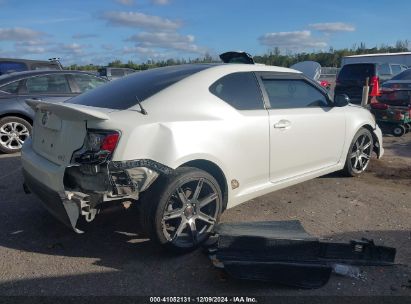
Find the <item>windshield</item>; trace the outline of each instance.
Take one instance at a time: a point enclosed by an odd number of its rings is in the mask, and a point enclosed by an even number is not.
[[[411,69],[407,69],[409,70],[406,70],[399,74],[393,77],[391,80],[411,80]]]
[[[203,65],[185,65],[157,68],[137,73],[131,74],[125,77],[111,82],[84,94],[82,94],[67,101],[69,103],[79,104],[89,106],[125,110],[137,104],[137,97],[141,102],[173,84],[189,76],[207,68],[211,67],[211,65]]]

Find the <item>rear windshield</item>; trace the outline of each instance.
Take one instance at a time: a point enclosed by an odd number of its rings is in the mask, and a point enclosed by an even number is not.
[[[406,70],[399,74],[393,77],[391,80],[411,80],[411,69],[407,69],[409,70]]]
[[[211,66],[209,65],[181,65],[179,66],[174,66],[158,68],[132,74],[128,76],[111,82],[88,92],[80,95],[69,100],[66,102],[89,106],[122,110],[127,109],[137,104],[137,99],[142,102],[148,98],[173,84],[185,78]]]
[[[340,81],[347,80],[364,80],[368,77],[370,78],[375,75],[375,65],[373,64],[354,64],[352,65],[347,65],[343,66],[338,76],[338,80]]]
[[[27,69],[27,68],[26,64],[18,62],[1,62],[0,65],[0,75],[15,72],[26,71]]]

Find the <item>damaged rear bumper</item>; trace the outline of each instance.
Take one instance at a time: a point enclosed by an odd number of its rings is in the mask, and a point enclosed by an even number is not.
[[[37,154],[31,147],[30,141],[24,147],[22,153],[22,160],[24,180],[24,187],[27,192],[32,192],[39,197],[45,207],[49,212],[63,223],[78,233],[82,232],[77,226],[79,218],[83,217],[86,222],[91,222],[105,204],[113,204],[117,202],[138,200],[139,194],[150,186],[160,174],[170,174],[173,170],[152,160],[112,161],[106,161],[99,164],[71,164],[67,166],[58,165]]]

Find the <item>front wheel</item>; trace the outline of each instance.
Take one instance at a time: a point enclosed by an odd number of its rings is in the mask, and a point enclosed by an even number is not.
[[[370,131],[364,128],[362,128],[357,132],[352,141],[346,159],[345,166],[342,172],[347,176],[357,176],[363,172],[364,172],[368,165],[370,160],[373,149],[373,139],[372,135]]]
[[[206,240],[219,219],[222,209],[222,194],[218,183],[211,175],[204,171],[196,168],[186,167],[176,169],[172,175],[160,177],[142,199],[141,206],[141,222],[143,230],[147,233],[151,240],[170,249],[180,251],[189,251],[195,248]]]

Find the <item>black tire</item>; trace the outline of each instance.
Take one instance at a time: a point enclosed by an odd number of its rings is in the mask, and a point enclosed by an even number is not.
[[[192,250],[202,243],[207,240],[210,233],[218,221],[222,211],[222,206],[223,202],[221,190],[218,183],[213,176],[202,170],[190,167],[182,167],[175,170],[173,174],[165,176],[160,176],[141,198],[140,213],[140,223],[144,233],[154,242],[174,251],[181,252],[187,252]],[[196,199],[196,189],[200,189]]]
[[[410,132],[411,130],[411,123],[407,123],[405,124],[404,125],[406,130],[406,134]]]
[[[7,116],[0,119],[0,151],[8,154],[18,152],[20,151],[23,143],[30,135],[32,131],[32,127],[30,123],[24,119],[19,117],[11,116]]]
[[[371,133],[368,129],[362,128],[356,133],[351,143],[348,151],[344,168],[342,172],[346,176],[350,177],[354,177],[359,175],[364,172],[368,165],[370,160],[373,149],[373,138]]]
[[[392,132],[391,132],[395,137],[399,137],[403,136],[406,132],[406,128],[402,125],[397,125],[392,128]]]

